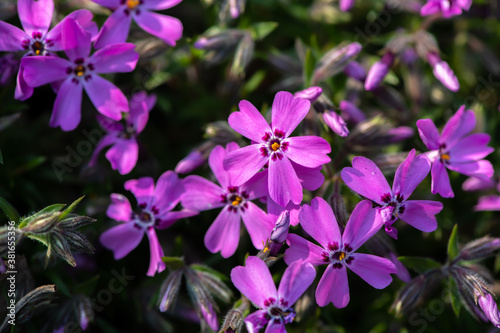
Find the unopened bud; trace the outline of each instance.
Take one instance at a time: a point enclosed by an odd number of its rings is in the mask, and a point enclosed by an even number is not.
[[[244,34],[244,30],[229,29],[220,33],[205,37],[199,38],[193,45],[195,48],[209,50],[220,49],[235,46]]]
[[[353,60],[353,61],[349,62],[344,69],[344,73],[350,77],[358,81],[362,82],[366,81],[367,73],[363,66],[357,62]]]
[[[428,62],[433,68],[433,73],[436,78],[446,87],[450,90],[454,92],[458,91],[460,87],[458,80],[453,71],[448,64],[448,63],[440,59],[436,53],[429,53],[427,57]]]
[[[21,229],[22,233],[26,233],[41,234],[49,232],[53,229],[55,225],[62,213],[60,212],[53,212],[47,213],[40,214],[30,221],[28,225]]]
[[[183,272],[182,268],[170,273],[167,278],[162,285],[160,290],[160,294],[161,298],[158,305],[160,311],[164,312],[170,309],[175,302],[177,298],[179,291],[182,278]]]
[[[391,66],[394,60],[394,54],[390,52],[386,52],[380,61],[375,62],[369,71],[365,83],[365,90],[372,90],[380,85],[384,78],[388,73]]]
[[[238,44],[233,61],[231,69],[231,73],[239,78],[244,72],[246,67],[251,61],[253,56],[255,43],[250,33],[246,33]]]
[[[295,93],[294,96],[295,97],[306,99],[310,101],[311,103],[315,101],[321,94],[322,92],[322,88],[317,86],[313,86]]]
[[[340,115],[333,111],[327,110],[325,110],[322,114],[323,121],[325,122],[327,126],[331,128],[335,133],[342,137],[345,137],[349,135],[349,130],[345,121]]]
[[[486,195],[488,196],[483,196],[479,198],[478,203],[474,208],[475,211],[499,211],[500,209],[500,196],[496,195]]]
[[[314,76],[313,82],[316,83],[328,78],[344,70],[348,63],[360,52],[362,48],[361,44],[355,42],[349,44],[346,46],[340,46],[333,49],[328,52],[321,58],[317,67],[314,72]]]
[[[290,214],[288,210],[284,210],[279,216],[273,229],[271,232],[269,243],[269,255],[274,256],[279,253],[279,251],[287,238],[290,224]]]
[[[483,311],[486,316],[492,324],[498,328],[500,328],[500,313],[497,306],[496,302],[491,294],[487,292],[481,294],[478,292],[476,292],[477,301],[480,307]]]
[[[432,288],[435,281],[438,276],[439,272],[438,270],[432,270],[434,271],[429,271],[422,275],[420,275],[413,279],[402,288],[398,292],[394,301],[390,309],[395,312],[397,317],[401,317],[403,313],[407,313],[418,305],[421,301],[424,295]]]
[[[364,113],[355,105],[351,102],[344,100],[342,100],[339,105],[339,107],[342,112],[342,116],[348,121],[355,124],[360,122],[366,119],[366,117]]]
[[[186,157],[179,161],[175,168],[175,172],[180,174],[184,174],[189,173],[196,169],[198,167],[202,165],[206,160],[206,159],[200,151],[195,150],[191,152],[186,156]]]
[[[470,177],[466,179],[462,185],[462,189],[465,191],[477,191],[493,189],[497,184],[495,179],[494,178],[490,178],[486,180],[481,178],[471,177]]]
[[[475,240],[468,243],[463,246],[458,255],[454,260],[454,262],[458,262],[460,260],[472,260],[483,259],[488,257],[494,255],[496,251],[500,249],[500,238],[494,238],[487,236],[483,237]]]
[[[340,0],[339,8],[343,11],[348,11],[352,8],[354,4],[354,0]]]

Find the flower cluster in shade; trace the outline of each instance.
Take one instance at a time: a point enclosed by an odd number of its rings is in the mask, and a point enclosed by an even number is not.
[[[100,241],[103,246],[113,251],[115,259],[121,259],[138,246],[145,233],[148,237],[150,246],[150,262],[147,275],[152,276],[164,270],[166,266],[162,259],[164,254],[156,233],[156,229],[165,229],[172,225],[176,220],[196,215],[197,212],[186,210],[172,211],[180,201],[181,196],[184,192],[184,184],[173,171],[167,171],[160,176],[156,185],[151,177],[145,177],[135,180],[128,180],[123,187],[133,193],[137,202],[137,208],[133,210],[129,201],[125,196],[115,193],[111,195],[111,204],[107,210],[107,216],[121,223],[113,227],[101,234]]]

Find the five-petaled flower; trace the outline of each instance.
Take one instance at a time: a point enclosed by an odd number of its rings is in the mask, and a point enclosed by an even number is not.
[[[392,227],[393,223],[400,219],[420,230],[426,232],[434,231],[437,227],[437,223],[435,215],[441,211],[443,207],[442,203],[437,201],[421,200],[408,200],[409,197],[424,178],[426,177],[430,170],[430,163],[427,158],[421,155],[416,157],[414,148],[408,155],[404,162],[400,165],[396,171],[392,189],[390,187],[385,177],[375,163],[367,158],[359,156],[355,157],[352,162],[353,167],[344,168],[341,172],[341,176],[346,185],[359,194],[381,206],[379,211],[382,217],[386,232],[392,237],[397,239],[397,230]]]
[[[331,207],[321,197],[317,197],[312,200],[311,205],[304,205],[299,212],[300,225],[310,236],[318,242],[320,246],[314,244],[295,234],[288,234],[289,247],[285,253],[285,262],[289,265],[298,260],[302,259],[316,266],[329,264],[316,289],[316,301],[319,306],[325,306],[331,302],[338,308],[342,308],[348,305],[350,299],[346,267],[350,269],[373,287],[379,289],[387,287],[392,281],[391,273],[397,273],[395,265],[388,259],[372,255],[354,252],[379,230],[383,224],[380,216],[372,206],[370,201],[364,200],[357,205],[351,215],[342,236]]]
[[[262,249],[274,226],[273,222],[266,213],[250,201],[267,195],[267,187],[265,174],[261,173],[256,175],[244,183],[236,186],[232,178],[222,165],[224,157],[229,153],[240,148],[235,142],[227,144],[226,150],[221,146],[216,146],[212,151],[209,157],[209,165],[220,185],[215,184],[202,177],[194,175],[188,176],[184,181],[186,191],[181,198],[182,206],[188,209],[200,211],[223,207],[221,211],[205,235],[205,245],[209,251],[214,253],[220,251],[222,256],[226,258],[233,255],[239,243],[241,219],[242,219],[256,249]]]
[[[82,92],[84,88],[89,97],[99,112],[105,116],[115,120],[120,120],[123,112],[129,112],[129,107],[127,99],[118,87],[96,74],[123,72],[130,72],[135,68],[139,55],[134,50],[134,44],[128,43],[116,44],[102,49],[89,56],[91,45],[91,34],[86,31],[75,21],[71,19],[66,19],[62,27],[62,42],[63,48],[69,60],[53,56],[23,58],[21,64],[24,69],[24,78],[27,84],[33,87],[40,86],[51,82],[62,81],[57,94],[50,123],[53,128],[59,126],[66,131],[75,129],[81,120],[81,110]]]
[[[468,176],[479,178],[486,180],[492,177],[494,172],[492,164],[489,161],[482,159],[495,150],[487,145],[490,139],[490,135],[483,133],[467,134],[474,129],[476,122],[475,113],[471,110],[465,110],[465,106],[461,106],[457,112],[451,117],[445,125],[440,135],[433,121],[429,119],[421,119],[416,122],[421,139],[430,151],[425,154],[432,163],[431,175],[432,179],[431,188],[431,192],[449,198],[454,196],[446,169],[452,170]]]
[[[156,95],[147,96],[145,92],[140,92],[133,95],[130,100],[130,112],[124,114],[124,123],[111,120],[108,118],[98,115],[98,120],[102,127],[108,132],[98,143],[92,155],[89,166],[93,166],[96,164],[99,152],[109,145],[113,146],[106,152],[106,157],[109,161],[113,169],[117,170],[122,174],[128,174],[135,166],[138,160],[139,148],[137,140],[137,135],[142,132],[148,121],[149,117],[149,112],[153,107],[156,101]]]
[[[259,257],[248,257],[246,261],[246,266],[239,266],[232,269],[231,274],[231,279],[236,288],[260,309],[246,317],[245,322],[248,332],[253,333],[257,332],[267,324],[266,333],[281,333],[286,332],[285,325],[292,322],[296,314],[292,306],[311,284],[316,276],[316,272],[314,268],[311,264],[301,260],[293,263],[286,269],[277,290],[268,267]]]
[[[240,111],[232,113],[229,118],[229,125],[237,132],[250,139],[255,143],[237,150],[228,154],[224,160],[224,167],[228,172],[235,185],[240,185],[246,182],[267,164],[268,168],[268,186],[270,197],[281,206],[285,206],[291,201],[296,204],[300,203],[303,197],[302,185],[292,162],[301,167],[310,168],[316,168],[331,161],[327,154],[331,151],[329,143],[325,139],[315,136],[289,137],[295,129],[308,113],[310,106],[310,101],[294,97],[291,93],[282,91],[276,94],[272,107],[272,121],[270,126],[260,112],[250,103],[244,100],[239,103]]]
[[[95,42],[95,48],[99,49],[108,45],[125,42],[128,36],[132,19],[145,31],[165,41],[168,45],[175,46],[177,40],[182,37],[183,27],[181,22],[177,18],[152,12],[149,10],[165,10],[178,4],[183,0],[91,0],[101,5],[115,10],[113,14],[106,20],[99,33]]]
[[[136,248],[146,232],[149,239],[150,247],[150,264],[146,275],[154,276],[156,272],[162,272],[166,267],[162,259],[164,255],[156,233],[155,229],[164,229],[172,225],[176,220],[197,214],[197,212],[186,210],[172,211],[179,202],[184,189],[183,183],[174,171],[167,171],[161,175],[155,187],[153,179],[149,177],[145,177],[135,180],[130,180],[125,183],[124,187],[135,195],[138,205],[137,209],[133,211],[127,198],[120,194],[111,194],[111,204],[107,210],[107,216],[117,221],[124,222],[104,232],[100,237],[100,241],[103,246],[113,251],[115,259],[121,259]]]
[[[25,51],[25,56],[41,56],[50,55],[54,52],[63,50],[61,30],[65,20],[70,19],[76,20],[83,28],[87,30],[93,35],[97,34],[98,29],[96,23],[92,21],[93,16],[90,11],[83,9],[72,12],[67,16],[52,29],[49,32],[49,28],[53,14],[54,8],[53,0],[19,0],[17,3],[19,18],[23,27],[24,31],[10,24],[0,21],[0,51]],[[23,77],[23,69],[21,65],[18,72],[15,94],[15,98],[21,100],[25,100],[32,96],[33,92],[33,88],[26,84]]]

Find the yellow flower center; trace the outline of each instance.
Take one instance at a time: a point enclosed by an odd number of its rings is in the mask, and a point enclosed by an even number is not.
[[[35,55],[40,55],[42,51],[43,47],[43,45],[38,41],[36,41],[33,45],[33,47],[32,45]]]
[[[339,256],[339,260],[343,260],[345,258],[346,254],[344,252],[340,252]]]
[[[82,66],[81,65],[77,66],[74,70],[74,71],[77,76],[81,76],[84,75],[85,71],[85,68]]]
[[[449,160],[450,159],[450,155],[446,154],[442,154],[441,157],[441,159],[445,160]]]
[[[133,9],[139,5],[140,4],[140,0],[127,0],[126,4],[129,9]]]
[[[234,206],[238,206],[242,201],[242,198],[240,196],[236,196],[232,202],[233,207]]]
[[[277,151],[280,147],[280,144],[278,142],[274,142],[271,146],[271,147],[273,151]]]

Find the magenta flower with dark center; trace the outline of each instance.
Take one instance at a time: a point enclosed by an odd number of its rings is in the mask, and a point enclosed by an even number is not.
[[[453,197],[454,195],[446,169],[452,170],[468,176],[487,180],[491,178],[494,172],[492,164],[489,161],[482,159],[495,150],[487,145],[490,140],[490,135],[483,133],[468,134],[474,129],[476,122],[475,113],[471,110],[465,110],[465,106],[462,106],[449,120],[445,125],[440,135],[433,121],[429,119],[421,119],[417,121],[417,125],[420,137],[430,151],[425,154],[429,159],[432,164],[431,174],[432,178],[431,190],[434,194],[438,193],[443,197]]]
[[[111,145],[111,148],[106,152],[106,156],[114,170],[118,170],[122,174],[128,174],[135,166],[137,162],[139,153],[139,146],[137,141],[137,137],[142,131],[146,125],[149,117],[149,112],[153,107],[156,101],[156,95],[147,96],[145,92],[140,92],[133,95],[130,101],[130,113],[124,113],[124,118],[121,123],[102,116],[98,116],[98,120],[103,128],[108,132],[99,142],[96,147],[89,162],[89,166],[94,166],[97,161],[98,155],[102,149]]]
[[[352,162],[353,167],[344,168],[341,172],[341,176],[346,185],[357,193],[381,206],[379,212],[385,225],[386,232],[392,237],[397,239],[397,230],[391,226],[399,219],[400,219],[420,230],[426,232],[434,231],[437,227],[437,223],[435,215],[441,211],[443,207],[441,202],[425,200],[407,200],[421,181],[426,177],[430,170],[430,162],[423,155],[415,156],[415,149],[412,149],[403,163],[397,168],[392,188],[391,189],[385,177],[375,163],[367,158],[359,156],[355,157]]]
[[[268,267],[260,258],[251,256],[246,259],[246,266],[238,266],[232,269],[231,274],[231,279],[236,288],[260,309],[249,315],[245,318],[245,322],[248,332],[255,333],[267,325],[265,333],[281,333],[286,332],[285,325],[291,323],[295,317],[296,313],[292,306],[313,282],[317,272],[311,264],[301,260],[293,263],[286,269],[277,290]]]
[[[310,104],[308,100],[294,97],[291,93],[282,91],[276,94],[272,107],[272,121],[270,126],[260,112],[250,103],[244,100],[239,103],[240,111],[232,113],[229,118],[229,124],[235,131],[255,142],[250,145],[229,153],[224,160],[224,166],[236,186],[240,185],[250,179],[267,164],[268,168],[268,186],[270,197],[281,206],[286,206],[290,200],[297,205],[301,202],[303,195],[302,186],[292,161],[301,168],[311,169],[319,167],[323,164],[331,161],[327,155],[331,150],[330,146],[325,139],[315,136],[289,137],[309,111]]]
[[[83,88],[87,93],[90,99],[99,112],[105,116],[114,120],[120,120],[123,112],[129,112],[128,101],[120,89],[110,82],[97,74],[121,72],[130,72],[135,68],[139,55],[134,50],[134,44],[128,43],[116,44],[102,49],[89,56],[91,45],[91,35],[86,31],[75,21],[67,18],[64,22],[62,29],[62,45],[69,60],[53,56],[37,57],[26,57],[22,59],[21,65],[24,69],[23,77],[27,84],[32,87],[40,86],[48,83],[62,81],[54,105],[50,126],[55,127],[59,126],[66,131],[75,129],[81,120],[81,105]]]
[[[172,211],[179,202],[184,189],[183,183],[173,171],[168,171],[161,175],[155,187],[153,179],[149,177],[145,177],[135,180],[130,180],[125,183],[124,187],[135,195],[138,205],[137,210],[132,210],[130,203],[125,196],[115,193],[111,195],[111,204],[107,210],[107,216],[122,223],[102,233],[99,240],[103,246],[113,251],[116,260],[124,257],[139,245],[145,233],[147,234],[150,245],[150,264],[146,275],[151,276],[164,270],[166,266],[162,259],[164,254],[156,233],[156,229],[164,229],[170,226],[179,219],[195,215],[198,213],[188,210]]]
[[[388,259],[372,255],[354,252],[379,230],[383,223],[380,216],[372,206],[370,201],[364,200],[357,205],[350,217],[342,235],[331,207],[321,197],[317,197],[312,200],[311,205],[304,205],[299,212],[300,224],[306,233],[318,242],[320,246],[316,245],[297,235],[293,234],[288,235],[289,248],[285,252],[285,262],[290,265],[298,260],[303,260],[315,266],[328,264],[328,266],[319,282],[316,292],[316,301],[319,306],[325,306],[332,302],[336,308],[346,307],[350,300],[347,276],[347,267],[372,286],[378,289],[386,288],[392,281],[391,275],[397,272],[395,265]]]
[[[128,36],[132,19],[145,31],[161,39],[169,45],[175,46],[177,40],[182,37],[183,27],[181,22],[177,18],[152,12],[151,10],[164,10],[173,7],[183,0],[91,0],[101,5],[115,10],[103,25],[95,42],[95,48],[98,49],[109,45],[126,42]]]
[[[63,49],[61,30],[65,20],[72,19],[77,21],[83,28],[87,30],[93,35],[97,33],[97,26],[92,20],[93,16],[91,12],[83,9],[72,12],[56,25],[53,29],[49,30],[54,8],[54,4],[52,0],[19,0],[17,3],[19,18],[23,27],[24,31],[10,24],[0,21],[0,51],[25,51],[25,56],[43,56],[52,54]],[[15,93],[15,98],[21,100],[25,100],[32,96],[33,88],[27,85],[24,79],[22,65],[18,72],[17,83]]]
[[[197,175],[188,176],[184,181],[186,190],[181,199],[182,205],[188,209],[201,211],[223,207],[222,210],[208,230],[204,239],[206,248],[213,253],[220,251],[222,256],[226,258],[233,255],[239,243],[241,219],[242,220],[256,249],[262,249],[274,226],[273,220],[260,208],[251,201],[267,195],[266,175],[262,173],[256,175],[241,185],[235,185],[232,177],[223,167],[223,159],[230,153],[239,149],[238,145],[233,142],[227,145],[225,150],[222,146],[216,146],[212,151],[209,157],[209,165],[220,185],[219,186]]]

